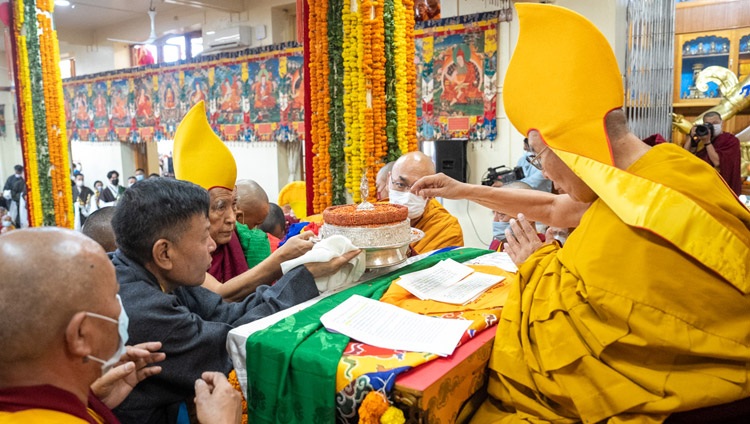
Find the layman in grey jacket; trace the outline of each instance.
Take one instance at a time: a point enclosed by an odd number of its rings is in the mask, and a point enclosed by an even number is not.
[[[201,287],[211,260],[211,253],[217,247],[209,234],[209,196],[206,190],[192,183],[168,179],[152,179],[139,182],[125,192],[119,202],[112,221],[118,248],[111,256],[115,266],[122,302],[130,318],[128,343],[135,344],[147,341],[161,341],[166,357],[160,374],[141,383],[114,412],[123,423],[174,423],[180,403],[191,401],[194,395],[194,382],[205,371],[220,371],[226,374],[232,367],[225,345],[227,334],[232,328],[269,315],[319,295],[313,278],[331,274],[350,260],[357,252],[336,258],[330,262],[309,264],[295,268],[272,286],[262,286],[241,302],[225,303],[219,295]]]

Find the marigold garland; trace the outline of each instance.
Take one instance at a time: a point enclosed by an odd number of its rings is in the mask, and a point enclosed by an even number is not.
[[[314,213],[319,213],[331,204],[331,180],[328,150],[330,133],[328,119],[328,111],[330,103],[328,84],[328,57],[327,14],[328,0],[321,0],[309,3],[310,9],[310,59],[309,63],[310,89],[312,116],[311,132],[313,148],[313,205]]]
[[[396,71],[397,75],[407,76],[406,38],[406,20],[405,16],[407,12],[402,1],[399,0],[394,2],[394,22],[395,26],[394,41],[394,56]],[[407,81],[405,77],[396,79],[397,106],[398,120],[398,140],[399,150],[404,153],[408,151],[408,143],[407,134],[409,117],[408,116],[408,98]]]
[[[248,424],[248,406],[238,378],[235,370],[233,369],[229,374],[227,378],[229,383],[233,388],[239,392],[242,397],[241,405],[242,411],[241,424]]]
[[[367,177],[370,201],[375,200],[375,175],[385,163],[396,159],[403,153],[416,150],[416,70],[412,62],[414,51],[414,35],[413,0],[357,0],[355,4],[341,0],[325,0],[320,2],[310,2],[309,23],[310,49],[309,66],[311,86],[310,94],[312,119],[313,210],[317,214],[329,205],[343,202],[348,192],[356,203],[362,200],[359,191],[362,175]]]
[[[373,390],[366,395],[360,406],[358,411],[360,424],[379,424],[381,416],[388,410],[389,403],[384,394],[377,390]]]
[[[343,50],[342,54],[344,67],[344,118],[346,130],[346,144],[344,148],[344,159],[348,165],[345,188],[352,196],[355,203],[361,202],[361,197],[359,187],[362,165],[364,161],[362,147],[362,132],[360,114],[361,104],[361,67],[362,63],[360,54],[362,33],[362,28],[360,16],[357,10],[353,11],[350,4],[344,2],[341,12],[344,29]]]
[[[22,129],[22,147],[27,168],[27,201],[31,226],[54,225],[73,228],[72,192],[69,178],[69,161],[65,125],[62,86],[58,65],[59,55],[57,35],[53,29],[50,15],[54,9],[54,3],[49,0],[16,1],[14,11],[14,31],[16,64],[18,69],[17,82],[19,89],[19,107]]]
[[[415,38],[414,34],[415,20],[414,13],[410,12],[405,14],[405,31],[404,36],[406,43],[405,55],[406,59],[406,74],[407,88],[406,92],[408,128],[406,132],[407,142],[407,153],[418,150],[417,137],[417,118],[416,114],[417,94],[416,86],[417,82],[416,67],[411,60],[416,56],[415,47]],[[414,10],[414,0],[403,0],[404,9],[409,12]]]

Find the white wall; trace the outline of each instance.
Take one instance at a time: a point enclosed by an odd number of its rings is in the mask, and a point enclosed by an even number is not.
[[[232,142],[226,144],[234,156],[237,164],[237,179],[250,179],[255,181],[268,193],[269,201],[275,203],[278,196],[279,191],[286,181],[280,179],[278,175],[278,170],[284,165],[279,163],[279,156],[276,142],[256,142],[252,143]]]
[[[14,109],[16,108],[16,102],[14,98],[14,94],[9,91],[0,91],[0,104],[4,105],[5,123],[5,136],[0,138],[0,184],[4,184],[6,178],[15,172],[13,168],[16,164],[23,164],[21,145],[16,137]],[[5,52],[0,52],[0,86],[5,87],[10,87],[11,83],[8,71],[8,62]]]
[[[106,186],[107,182],[106,174],[113,169],[118,172],[120,176],[120,184],[126,186],[127,182],[126,177],[133,173],[132,162],[132,157],[125,144],[118,142],[95,142],[71,141],[71,155],[73,163],[81,163],[86,185],[93,188],[95,180],[101,180]],[[126,169],[122,164],[130,161],[131,168]],[[131,159],[128,161],[127,156]]]

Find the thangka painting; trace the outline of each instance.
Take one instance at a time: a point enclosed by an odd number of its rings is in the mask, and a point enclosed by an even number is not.
[[[134,109],[131,103],[131,88],[128,79],[117,79],[110,82],[110,87],[111,121],[111,137],[106,141],[126,141],[132,137],[130,133],[131,127],[131,118],[134,113]],[[87,139],[80,138],[82,141]]]
[[[198,68],[194,69],[185,70],[184,74],[182,90],[183,94],[182,99],[188,104],[188,109],[201,101],[207,101],[209,93],[208,70],[207,68]]]
[[[214,112],[218,113],[218,124],[223,125],[237,125],[242,123],[243,119],[242,112],[242,100],[245,83],[242,77],[242,64],[234,64],[232,65],[221,65],[216,67],[214,73],[214,83],[212,87],[210,110]]]
[[[190,108],[201,100],[206,102],[208,118],[214,131],[225,141],[295,141],[304,139],[304,89],[302,48],[294,42],[203,58],[199,61],[174,65],[155,65],[69,79],[64,82],[65,106],[68,118],[68,135],[70,140],[141,142],[172,138],[180,121]]]
[[[165,71],[159,75],[159,90],[160,110],[161,124],[165,126],[165,131],[170,134],[173,134],[183,115],[180,109],[180,102],[179,95],[180,91],[179,76],[177,71]]]
[[[498,12],[493,12],[420,23],[415,32],[415,44],[417,59],[418,96],[417,107],[418,139],[423,140],[433,140],[449,138],[468,138],[474,140],[495,140],[497,133],[496,113],[497,95],[497,36]]]
[[[107,83],[103,81],[100,81],[92,83],[92,94],[91,107],[93,111],[93,128],[94,134],[91,135],[91,138],[97,140],[106,140],[110,131],[110,112],[111,108],[110,103],[110,98],[108,91]]]

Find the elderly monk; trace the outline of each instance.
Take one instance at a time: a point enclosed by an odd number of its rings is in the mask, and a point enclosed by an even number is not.
[[[424,232],[424,237],[411,245],[414,254],[419,254],[451,246],[463,246],[463,235],[458,219],[453,216],[435,199],[428,199],[409,192],[414,182],[423,177],[435,174],[435,167],[431,158],[423,153],[418,151],[402,155],[394,164],[389,176],[389,203],[399,204],[408,207],[408,216],[411,221],[411,226]]]
[[[270,256],[252,268],[249,267],[236,231],[237,195],[235,188],[237,169],[234,157],[227,147],[213,132],[206,117],[204,103],[200,102],[191,109],[177,128],[174,145],[174,165],[176,178],[192,182],[208,190],[210,198],[210,234],[217,247],[212,255],[212,262],[204,283],[205,287],[219,294],[227,301],[240,301],[264,284],[268,284],[281,277],[282,273],[280,263],[298,257],[312,249],[312,242],[307,240],[314,234],[307,232],[291,239]]]
[[[128,318],[117,297],[118,288],[113,267],[102,248],[90,239],[76,232],[54,228],[18,230],[0,237],[0,267],[3,271],[3,281],[0,285],[0,413],[0,423],[54,422],[59,423],[118,423],[109,408],[118,405],[140,380],[160,372],[160,367],[145,365],[163,359],[163,353],[151,353],[161,347],[161,343],[150,343],[125,349]],[[119,360],[122,365],[112,368]]]
[[[519,281],[504,308],[490,361],[489,397],[474,418],[477,423],[498,422],[662,422],[672,414],[690,416],[697,409],[737,401],[750,396],[750,266],[750,213],[709,165],[674,144],[664,143],[651,148],[629,132],[622,106],[624,95],[618,64],[604,36],[584,17],[554,5],[517,4],[521,32],[504,81],[504,107],[512,124],[529,139],[535,163],[568,196],[558,198],[560,202],[588,204],[578,226],[563,247],[540,242],[533,227],[523,218],[512,221],[508,252],[519,265]],[[494,209],[504,209],[493,197],[501,190],[462,184],[441,175],[418,181],[411,190],[426,196],[473,199]]]
[[[267,193],[257,182],[248,179],[236,180],[235,186],[237,205],[235,229],[246,260],[249,268],[257,266],[272,253],[269,240],[265,232],[258,228],[264,221],[269,212],[270,208]]]
[[[285,274],[273,287],[261,286],[241,302],[227,303],[216,293],[201,287],[216,244],[210,236],[209,195],[206,190],[190,182],[160,178],[141,181],[123,193],[112,221],[119,249],[112,255],[123,304],[130,316],[129,336],[135,342],[160,340],[167,357],[162,366],[162,373],[140,384],[115,412],[122,421],[136,423],[171,422],[176,415],[180,403],[191,399],[194,394],[194,382],[205,371],[217,371],[227,374],[233,368],[225,346],[227,333],[235,327],[272,314],[310,299],[319,294],[313,278],[329,275],[348,262],[357,252],[322,263],[311,263],[297,267]]]

